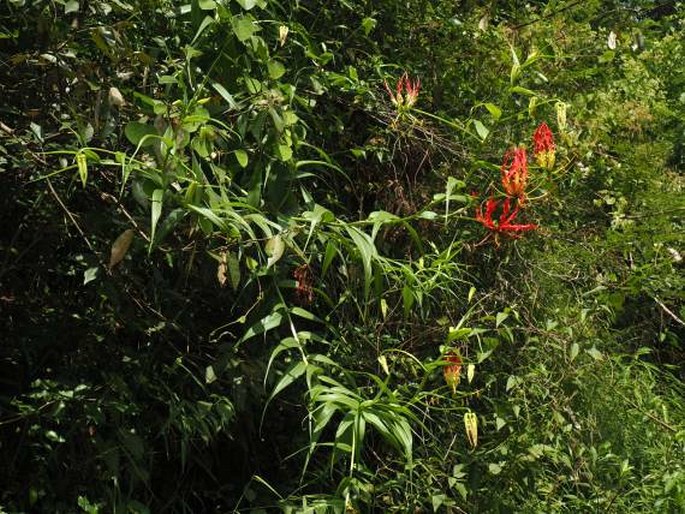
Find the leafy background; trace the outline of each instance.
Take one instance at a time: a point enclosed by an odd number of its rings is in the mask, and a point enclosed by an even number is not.
[[[79,1],[9,0],[0,11],[0,178],[3,221],[0,231],[0,456],[0,512],[679,512],[685,505],[685,413],[683,399],[683,186],[685,93],[682,2],[493,2],[201,0]],[[556,164],[551,171],[531,165],[530,201],[521,216],[539,228],[516,239],[491,234],[475,219],[477,205],[499,190],[499,167],[508,148],[530,144],[534,129],[545,120],[556,138]],[[416,104],[393,104],[388,94],[403,74],[421,84]],[[460,382],[453,391],[442,375],[455,353],[461,359]]]

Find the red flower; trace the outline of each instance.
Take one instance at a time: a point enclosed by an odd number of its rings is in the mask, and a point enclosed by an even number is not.
[[[479,206],[476,211],[476,220],[483,224],[487,228],[496,233],[503,233],[514,237],[518,237],[519,233],[536,229],[538,225],[532,224],[515,224],[514,222],[519,212],[519,206],[518,201],[513,211],[511,208],[511,198],[506,198],[501,204],[501,213],[497,220],[493,219],[493,215],[501,203],[492,197],[486,201],[485,214],[482,211],[482,206]]]
[[[390,88],[386,81],[384,84],[392,103],[398,108],[411,108],[417,101],[421,85],[418,79],[412,82],[409,78],[406,72],[405,72],[396,83],[396,87],[394,93]]]
[[[545,122],[542,122],[536,130],[533,136],[534,155],[539,166],[547,169],[551,169],[554,167],[555,157],[555,146],[553,134],[548,126]]]
[[[444,356],[444,360],[449,363],[443,369],[444,377],[447,385],[451,387],[453,392],[456,393],[456,389],[460,381],[460,375],[462,367],[462,361],[461,357],[457,351],[451,350]]]
[[[524,147],[518,147],[505,153],[503,164],[501,165],[502,185],[506,194],[511,197],[518,198],[520,205],[525,201],[525,191],[528,179],[528,172],[526,151]]]
[[[294,270],[293,275],[296,280],[296,293],[297,297],[302,303],[311,304],[314,300],[313,277],[310,266],[307,264],[303,264]]]

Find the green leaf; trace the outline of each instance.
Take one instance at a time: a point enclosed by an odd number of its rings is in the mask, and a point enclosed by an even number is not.
[[[275,397],[287,387],[304,374],[307,368],[307,363],[303,361],[299,361],[291,366],[276,385],[271,394],[269,400],[273,399]]]
[[[285,66],[280,62],[275,60],[271,60],[267,62],[267,67],[269,75],[271,79],[276,80],[283,76],[286,70]]]
[[[378,232],[381,226],[387,223],[392,222],[399,220],[399,217],[393,214],[386,211],[375,211],[368,215],[368,221],[372,221],[374,223],[372,229],[371,240],[375,240]]]
[[[496,316],[496,320],[495,324],[496,328],[509,317],[509,313],[505,312],[498,312]]]
[[[281,258],[283,254],[285,249],[285,245],[281,236],[277,235],[269,239],[268,239],[265,245],[265,251],[268,257],[267,269],[274,265]]]
[[[325,323],[311,312],[304,309],[296,306],[291,309],[292,314],[307,320],[312,321],[323,323]]]
[[[246,151],[241,149],[239,149],[235,151],[235,157],[239,164],[242,168],[246,168],[249,162],[248,155]]]
[[[145,147],[154,144],[154,139],[149,136],[158,134],[156,130],[153,126],[138,122],[129,122],[125,127],[124,132],[126,137],[133,145]]]
[[[229,273],[229,277],[231,284],[233,290],[236,291],[240,283],[241,274],[240,269],[239,261],[237,255],[233,252],[227,252],[227,264]]]
[[[495,120],[499,120],[502,114],[502,110],[494,104],[490,103],[485,103],[484,105],[491,115]]]
[[[198,28],[191,42],[191,45],[195,43],[197,40],[204,32],[207,28],[215,23],[214,17],[209,16],[205,16]],[[195,50],[192,46],[186,46],[186,58],[189,62],[193,57],[201,55],[201,51]]]
[[[322,271],[321,276],[324,277],[333,259],[337,253],[338,249],[337,245],[330,239],[327,244],[323,262],[322,265]]]
[[[477,120],[474,120],[474,124],[476,131],[483,142],[484,141],[485,141],[490,132],[481,121]]]
[[[275,311],[261,319],[261,320],[250,327],[238,342],[239,344],[257,335],[268,332],[270,330],[279,326],[283,319],[283,314],[279,311]]]
[[[579,352],[579,346],[577,342],[575,342],[571,345],[570,354],[570,361],[572,362],[577,356]]]
[[[598,350],[594,347],[585,351],[587,353],[596,360],[602,360],[603,358],[603,354]]]
[[[315,204],[313,211],[307,211],[303,213],[303,218],[310,221],[310,229],[304,246],[303,251],[307,248],[316,226],[323,221],[328,222],[334,221],[335,217],[332,212],[319,204]]]
[[[414,303],[415,299],[412,289],[408,284],[405,284],[402,289],[402,293],[403,305],[404,316],[407,317],[411,311]]]
[[[281,161],[285,162],[291,159],[293,154],[292,149],[289,145],[281,144],[277,145],[278,155]]]
[[[79,2],[76,0],[68,0],[65,4],[65,9],[64,7],[65,14],[69,14],[73,12],[78,12],[79,10]]]
[[[213,0],[198,0],[198,4],[201,10],[211,10],[216,8],[216,2]]]
[[[236,16],[231,19],[233,31],[236,36],[240,42],[244,42],[251,38],[252,36],[258,29],[251,16]]]
[[[236,108],[237,104],[232,95],[226,90],[224,86],[223,86],[217,82],[212,82],[212,86],[223,99],[228,103],[231,108]]]
[[[433,509],[434,512],[438,512],[440,508],[448,497],[444,494],[436,494],[431,496],[431,501]]]
[[[79,174],[83,187],[85,187],[87,182],[88,176],[87,158],[84,152],[78,152],[76,156],[77,165]]]
[[[257,4],[256,0],[237,0],[237,2],[242,8],[246,10],[250,10]]]
[[[205,381],[207,384],[211,384],[213,382],[217,379],[213,366],[210,365],[206,367],[205,372]]]
[[[510,92],[513,93],[517,93],[522,94],[528,96],[536,96],[535,92],[529,89],[519,86],[515,86],[510,88]]]
[[[488,466],[488,470],[492,475],[496,475],[500,474],[502,470],[502,466],[498,464],[494,463],[490,463]]]
[[[377,251],[373,242],[367,234],[352,226],[345,227],[353,241],[359,252],[364,271],[364,285],[365,297],[368,297],[372,276],[372,271],[371,262],[373,258],[377,257]]]
[[[203,207],[198,207],[194,205],[188,205],[187,208],[199,214],[211,222],[216,226],[222,230],[226,230],[226,223],[220,218],[210,209]]]
[[[377,25],[377,21],[375,18],[367,17],[362,20],[361,25],[365,35],[368,36],[371,32],[376,26]]]

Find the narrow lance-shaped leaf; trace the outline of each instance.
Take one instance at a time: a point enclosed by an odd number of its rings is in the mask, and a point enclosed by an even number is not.
[[[76,155],[77,166],[79,174],[83,187],[85,187],[87,182],[88,177],[87,158],[85,154],[79,151]]]
[[[155,239],[157,225],[162,213],[162,206],[164,191],[163,189],[155,189],[152,194],[151,215],[151,231],[150,246],[149,250],[151,250],[153,246]]]

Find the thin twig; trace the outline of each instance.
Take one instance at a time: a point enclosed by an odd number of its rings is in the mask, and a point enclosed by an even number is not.
[[[636,410],[642,414],[645,415],[660,425],[664,428],[674,433],[678,433],[677,429],[651,413],[644,410],[632,400],[624,395],[618,391],[618,395],[631,406]]]
[[[544,15],[534,20],[521,24],[515,26],[513,30],[518,30],[522,28],[545,20],[556,16],[561,13],[574,7],[582,3],[585,0],[577,0],[557,10],[552,12],[546,15]]]
[[[681,319],[656,297],[654,297],[655,302],[671,317],[677,322],[682,325],[685,326],[685,322]]]
[[[0,122],[0,129],[10,135],[13,135],[15,130],[9,127],[1,121]]]
[[[73,215],[66,206],[52,185],[49,178],[46,180],[51,193],[76,229],[92,253],[97,257],[100,262],[101,266],[105,269],[108,274],[110,274],[110,270],[99,253],[95,250]]]
[[[108,193],[100,192],[101,197],[105,200],[113,202],[118,208],[120,212],[124,215],[133,226],[140,235],[144,239],[149,243],[150,239],[147,234],[143,231],[135,220],[118,200],[116,197]]]

